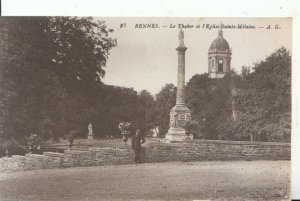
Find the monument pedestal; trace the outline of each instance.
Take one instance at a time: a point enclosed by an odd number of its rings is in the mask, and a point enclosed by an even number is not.
[[[164,142],[178,142],[182,141],[187,138],[186,132],[185,129],[179,128],[169,128],[168,132],[165,137]]]
[[[94,140],[94,134],[90,133],[88,133],[87,137],[88,135],[87,141],[91,141]]]
[[[165,137],[165,142],[177,142],[182,141],[187,138],[185,127],[187,121],[190,120],[191,114],[190,110],[183,104],[178,104],[173,107],[170,112],[170,127]]]

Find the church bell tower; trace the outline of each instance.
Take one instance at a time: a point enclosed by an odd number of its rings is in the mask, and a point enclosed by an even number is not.
[[[208,72],[211,78],[223,78],[225,74],[226,73],[230,71],[231,65],[231,55],[232,53],[228,43],[224,38],[223,36],[222,23],[219,30],[217,38],[213,41],[208,51]]]

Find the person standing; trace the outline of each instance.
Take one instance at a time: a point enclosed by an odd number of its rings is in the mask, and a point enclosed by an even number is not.
[[[146,140],[142,137],[141,132],[140,130],[137,130],[135,135],[132,138],[132,149],[134,150],[135,156],[134,160],[136,163],[140,163],[140,159],[141,143],[142,145],[145,141]]]

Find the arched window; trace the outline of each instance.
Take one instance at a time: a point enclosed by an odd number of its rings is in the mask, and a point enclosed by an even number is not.
[[[224,63],[222,59],[219,59],[218,62],[218,72],[223,72],[223,63]]]
[[[212,59],[212,66],[214,66],[214,59]]]

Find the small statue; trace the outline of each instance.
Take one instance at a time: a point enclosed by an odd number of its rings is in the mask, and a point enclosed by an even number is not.
[[[172,115],[171,113],[170,126],[170,127],[177,128],[178,126],[178,114],[177,113],[173,113]]]
[[[89,123],[88,128],[88,132],[87,137],[88,135],[88,141],[95,139],[93,138],[94,136],[93,132],[92,125],[93,124]]]
[[[178,34],[179,42],[179,46],[184,47],[184,32],[182,31],[182,27]]]
[[[89,122],[88,128],[89,134],[92,134],[93,132],[92,128],[92,124],[90,123]]]
[[[182,40],[184,39],[184,32],[182,30],[182,28],[181,28],[178,35],[179,39]]]

